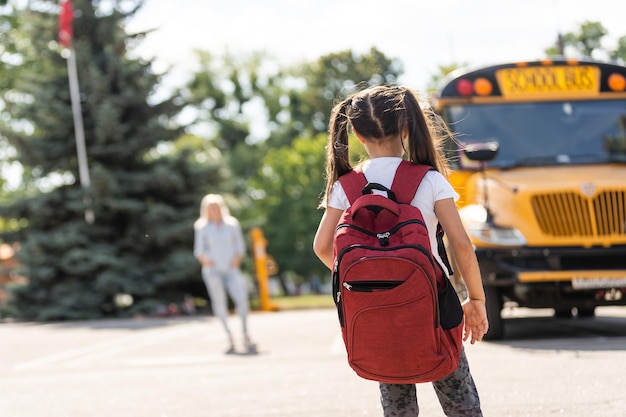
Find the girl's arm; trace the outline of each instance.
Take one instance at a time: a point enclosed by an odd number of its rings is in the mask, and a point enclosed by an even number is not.
[[[453,199],[449,198],[440,200],[435,203],[435,212],[438,219],[442,226],[452,248],[456,263],[460,271],[468,291],[468,295],[470,299],[484,302],[485,298],[479,267],[475,254],[473,246],[464,228]]]
[[[333,241],[335,230],[342,214],[343,210],[328,207],[322,217],[315,236],[313,246],[314,252],[318,257],[328,268],[332,270],[333,246]]]
[[[485,296],[479,267],[473,246],[464,228],[453,198],[438,200],[435,204],[435,213],[444,230],[452,249],[456,265],[462,276],[468,291],[468,299],[463,302],[463,307],[465,314],[465,341],[471,335],[471,343],[481,340],[488,329],[488,323],[485,306]]]

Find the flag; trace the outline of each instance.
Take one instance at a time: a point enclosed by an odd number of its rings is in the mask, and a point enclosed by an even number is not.
[[[70,0],[61,0],[61,10],[59,16],[58,41],[62,46],[70,48],[73,36],[73,19],[74,15],[72,5]]]

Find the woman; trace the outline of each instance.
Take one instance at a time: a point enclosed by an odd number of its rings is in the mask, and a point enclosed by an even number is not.
[[[207,289],[211,303],[213,313],[220,319],[229,338],[229,346],[225,353],[231,354],[236,352],[234,340],[228,324],[228,304],[227,292],[233,300],[237,313],[241,319],[244,342],[247,353],[255,353],[256,346],[249,337],[247,325],[247,317],[249,310],[247,289],[245,281],[240,271],[240,264],[245,252],[245,247],[240,225],[237,219],[231,216],[222,196],[215,194],[208,194],[202,199],[199,218],[195,221],[194,255],[202,265],[202,277]]]

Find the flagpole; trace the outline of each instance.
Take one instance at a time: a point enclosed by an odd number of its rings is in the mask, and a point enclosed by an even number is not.
[[[73,117],[79,172],[79,177],[81,185],[85,191],[90,187],[90,179],[86,151],[84,130],[80,97],[80,93],[75,52],[72,46],[73,30],[72,26],[74,14],[70,0],[62,0],[60,5],[61,9],[59,16],[59,41],[65,48],[61,56],[67,57],[67,63],[71,102]],[[83,200],[85,207],[85,219],[87,223],[92,224],[95,220],[95,216],[91,206],[91,200],[89,195],[85,194]]]
[[[77,71],[76,58],[73,48],[69,48],[69,55],[67,59],[68,75],[70,89],[71,103],[73,115],[76,145],[79,170],[79,176],[81,185],[86,191],[90,186],[90,179],[86,151],[84,129],[82,115],[82,110],[80,100],[80,94]],[[95,220],[95,216],[93,210],[89,207],[91,202],[89,197],[85,195],[84,202],[86,204],[85,215],[85,219],[87,223],[92,224]]]

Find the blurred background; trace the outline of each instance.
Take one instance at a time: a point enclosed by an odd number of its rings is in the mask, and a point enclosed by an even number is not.
[[[73,0],[70,24],[62,19],[62,1],[3,0],[0,9],[0,318],[46,321],[175,314],[210,311],[198,263],[192,256],[193,228],[203,194],[222,193],[245,230],[249,250],[243,268],[248,276],[253,300],[258,294],[250,231],[259,227],[265,238],[272,296],[294,298],[319,294],[327,301],[329,273],[312,252],[313,237],[322,211],[317,209],[324,182],[324,150],[329,113],[334,101],[364,85],[402,83],[418,90],[426,105],[444,77],[457,68],[562,55],[623,63],[626,59],[625,4],[619,0],[514,2],[443,0],[431,3],[408,1],[255,1]]]

